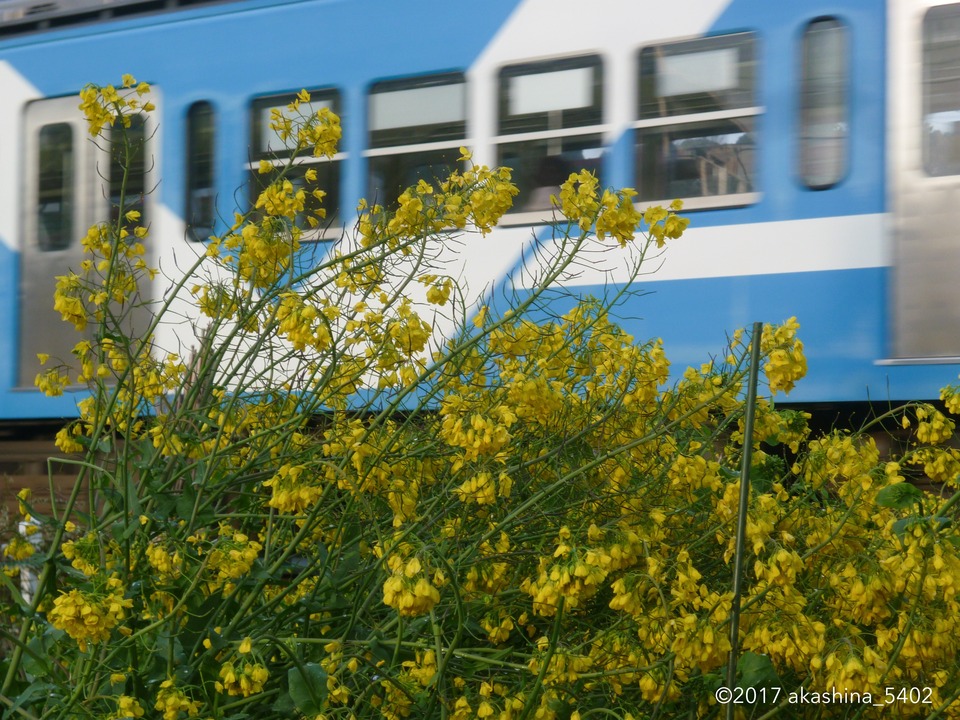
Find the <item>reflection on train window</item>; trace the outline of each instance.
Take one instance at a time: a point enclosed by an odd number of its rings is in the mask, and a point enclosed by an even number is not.
[[[848,101],[847,30],[838,20],[830,18],[813,21],[807,26],[802,41],[800,100],[800,176],[803,183],[813,189],[823,189],[833,186],[841,180],[846,171],[848,132]]]
[[[923,19],[923,155],[924,167],[929,175],[940,176],[960,174],[960,3],[929,8]]]
[[[755,39],[751,32],[645,47],[640,54],[638,121],[634,125],[636,132],[636,185],[641,200],[666,201],[682,197],[690,208],[741,204],[756,201],[756,133],[755,118],[760,112],[755,99]]]
[[[603,73],[600,58],[593,56],[517,65],[501,69],[499,80],[498,145],[498,164],[512,168],[514,181],[520,190],[512,209],[521,212],[548,210],[551,206],[550,195],[559,193],[559,186],[572,173],[586,168],[600,174],[603,152],[602,133]]]
[[[754,191],[755,145],[754,117],[701,123],[690,123],[662,128],[642,128],[638,130],[637,151],[638,174],[641,179],[642,199],[664,199],[735,195]]]
[[[70,246],[73,234],[74,178],[74,154],[72,130],[70,125],[65,122],[43,126],[39,131],[38,154],[38,169],[37,237],[39,249],[43,251],[63,250]]]
[[[252,158],[249,164],[251,203],[255,203],[261,192],[282,174],[287,163],[292,159],[295,164],[284,176],[294,184],[295,190],[305,189],[306,197],[304,211],[297,216],[296,224],[304,233],[304,239],[321,239],[324,232],[312,229],[307,217],[316,217],[316,211],[322,208],[326,210],[326,218],[321,221],[321,227],[330,227],[339,215],[340,187],[340,165],[345,156],[339,152],[333,159],[314,157],[311,147],[295,152],[296,138],[284,138],[270,126],[272,111],[279,110],[287,117],[298,119],[287,107],[296,99],[296,94],[285,94],[256,99],[251,106]],[[339,115],[339,93],[335,90],[309,90],[311,100],[300,104],[298,114],[304,120],[323,108],[328,108]],[[260,174],[260,160],[264,160],[273,165],[272,171]],[[310,169],[317,175],[316,181],[308,183],[305,177]],[[327,194],[320,201],[312,194],[315,189]]]
[[[215,221],[215,196],[214,173],[215,145],[215,115],[212,104],[204,101],[195,103],[188,109],[186,133],[187,137],[186,174],[186,212],[187,236],[194,241],[204,240],[213,234]]]
[[[123,137],[112,137],[110,170],[108,179],[111,222],[115,223],[119,219],[120,204],[122,198],[124,213],[134,210],[141,212],[141,216],[137,224],[147,226],[147,220],[145,212],[146,174],[146,145],[147,141],[144,116],[139,115],[130,116],[130,124],[129,128],[115,127],[112,132]]]
[[[429,182],[446,178],[453,171],[461,168],[459,147],[466,145],[466,85],[461,72],[379,83],[372,87],[369,95],[368,118],[370,133],[369,149],[364,153],[368,160],[368,196],[371,201],[390,206],[403,190],[422,180]]]

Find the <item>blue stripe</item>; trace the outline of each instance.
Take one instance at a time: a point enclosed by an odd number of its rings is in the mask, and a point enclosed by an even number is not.
[[[674,377],[680,377],[687,366],[698,367],[712,357],[723,357],[727,334],[739,327],[748,328],[756,321],[776,324],[796,315],[801,326],[799,332],[808,360],[809,374],[786,399],[792,402],[913,400],[937,398],[941,387],[956,380],[960,365],[895,366],[878,364],[877,360],[886,357],[884,312],[888,271],[881,268],[766,275],[637,283],[634,299],[618,310],[621,326],[638,340],[663,337],[666,355],[671,360]],[[578,295],[602,297],[606,289],[601,286],[577,287]]]
[[[55,398],[47,398],[34,388],[16,388],[19,358],[18,341],[19,271],[19,254],[11,251],[0,237],[0,307],[6,308],[5,321],[0,324],[0,419],[27,419],[77,416],[76,403],[80,396],[71,393]]]

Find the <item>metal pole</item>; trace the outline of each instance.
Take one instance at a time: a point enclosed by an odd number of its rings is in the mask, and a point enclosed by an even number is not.
[[[749,496],[750,469],[752,460],[752,445],[760,359],[760,342],[762,334],[762,323],[754,322],[752,333],[752,342],[744,423],[744,433],[741,472],[741,481],[733,576],[733,596],[730,619],[730,651],[727,670],[726,687],[733,690],[736,680],[736,669],[739,652],[739,626],[742,591],[742,572]],[[726,708],[726,720],[734,720],[734,703],[728,702]]]

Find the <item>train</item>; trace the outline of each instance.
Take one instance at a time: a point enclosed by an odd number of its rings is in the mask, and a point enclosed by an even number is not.
[[[152,84],[157,111],[139,126],[149,152],[132,179],[151,228],[150,254],[159,265],[224,230],[223,218],[255,197],[258,164],[271,148],[268,114],[307,88],[314,108],[329,107],[342,117],[343,139],[336,157],[305,160],[296,172],[317,171],[332,223],[312,241],[319,246],[355,223],[358,201],[456,163],[464,146],[479,164],[511,166],[521,194],[497,230],[471,242],[470,271],[480,283],[518,273],[524,239],[544,230],[544,188],[555,188],[570,170],[590,169],[604,186],[636,188],[639,207],[681,199],[691,226],[638,282],[640,293],[620,312],[624,328],[639,339],[660,337],[677,372],[722,352],[728,333],[751,323],[798,318],[810,370],[788,399],[809,406],[931,400],[960,373],[960,3],[932,0],[677,0],[671,4],[631,0],[486,0],[482,3],[374,0],[0,0],[0,421],[71,417],[77,396],[46,397],[34,387],[38,352],[67,355],[75,339],[52,309],[53,278],[79,262],[84,229],[110,212],[112,159],[88,139],[77,95],[87,83],[116,83],[124,72]],[[579,295],[600,295],[610,278],[586,271],[570,281]]]

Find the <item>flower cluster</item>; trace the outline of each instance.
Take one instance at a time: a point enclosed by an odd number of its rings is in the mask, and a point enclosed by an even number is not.
[[[440,600],[440,594],[436,584],[443,584],[443,573],[434,573],[433,582],[429,579],[420,560],[416,556],[405,560],[400,555],[392,555],[387,560],[387,565],[391,572],[390,576],[383,582],[383,600],[385,604],[395,609],[403,616],[418,616],[429,612]]]
[[[792,317],[778,327],[764,326],[761,342],[761,349],[767,359],[763,367],[771,393],[789,392],[797,381],[806,375],[807,365],[802,342],[795,337],[799,326],[796,317]]]
[[[154,709],[162,712],[164,720],[177,720],[181,717],[181,713],[185,713],[189,717],[197,717],[203,704],[199,701],[190,700],[185,691],[177,687],[173,679],[168,678],[161,683],[157,696]]]
[[[125,589],[119,578],[110,577],[103,590],[82,591],[76,588],[61,594],[53,600],[53,606],[46,615],[53,626],[64,631],[77,642],[81,652],[86,652],[89,643],[97,644],[108,640],[114,628],[118,627],[126,619],[128,609],[133,607],[133,601],[125,596]]]
[[[258,663],[241,660],[236,664],[226,661],[221,667],[219,673],[219,680],[214,684],[217,690],[231,696],[238,696],[247,697],[262,692],[265,684],[269,678],[269,673],[266,667]]]
[[[150,86],[145,82],[138,83],[132,75],[124,74],[120,90],[112,85],[101,87],[92,84],[84,87],[80,94],[81,102],[79,107],[83,112],[88,124],[89,133],[95,137],[100,135],[104,128],[111,127],[119,119],[124,127],[130,127],[132,114],[143,112],[150,112],[155,109],[153,103],[139,99],[150,92]]]

